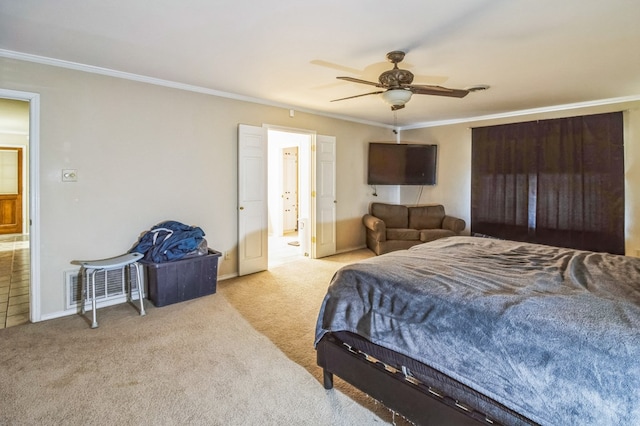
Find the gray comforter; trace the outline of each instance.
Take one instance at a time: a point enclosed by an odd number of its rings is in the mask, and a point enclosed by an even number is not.
[[[333,278],[319,315],[316,332],[316,344],[326,332],[344,330],[359,334],[377,344],[419,360],[543,425],[640,425],[640,259],[515,242],[472,237],[450,237],[373,258],[341,268]]]

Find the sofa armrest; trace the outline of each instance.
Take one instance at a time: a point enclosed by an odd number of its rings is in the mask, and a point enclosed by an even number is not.
[[[452,231],[458,234],[464,230],[466,226],[466,222],[462,219],[451,216],[445,215],[442,224],[442,229],[447,229]]]
[[[373,237],[375,241],[386,241],[386,226],[383,220],[369,214],[365,214],[362,219],[364,226],[365,226],[370,237]]]

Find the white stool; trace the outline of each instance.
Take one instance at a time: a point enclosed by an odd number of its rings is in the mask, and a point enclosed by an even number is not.
[[[85,307],[88,295],[88,290],[87,288],[89,276],[91,279],[91,294],[93,315],[91,328],[98,328],[96,309],[96,292],[95,275],[99,272],[105,272],[111,270],[121,269],[127,266],[136,268],[137,285],[139,294],[140,308],[140,315],[142,316],[146,314],[144,307],[144,285],[142,282],[139,266],[137,262],[145,256],[143,254],[134,252],[107,259],[80,261],[73,262],[81,265],[85,272],[85,279],[83,279],[81,304],[82,302],[81,313],[85,315]],[[132,293],[133,281],[129,273],[128,294],[128,300],[132,302]],[[105,274],[105,286],[107,280]]]

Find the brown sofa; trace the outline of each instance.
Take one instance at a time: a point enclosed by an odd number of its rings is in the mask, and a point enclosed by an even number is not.
[[[366,240],[367,246],[378,255],[401,249],[406,249],[412,246],[440,238],[458,235],[465,229],[466,225],[465,221],[445,214],[444,206],[440,205],[406,206],[381,203],[371,203],[369,214],[364,215],[363,220],[366,230]]]

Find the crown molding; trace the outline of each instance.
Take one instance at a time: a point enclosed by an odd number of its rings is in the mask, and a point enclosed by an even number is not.
[[[131,73],[100,67],[53,58],[13,51],[4,49],[0,49],[0,57],[30,62],[95,74],[97,74],[149,84],[198,93],[241,101],[270,106],[332,118],[362,124],[392,129],[392,125],[365,120],[360,120],[345,116],[334,114],[330,114],[310,109],[302,108],[292,105],[269,101],[264,99],[251,97],[178,82],[167,80]]]
[[[468,123],[473,122],[509,118],[528,115],[555,112],[576,109],[596,107],[617,104],[640,101],[640,95],[633,95],[631,96],[621,97],[559,105],[529,109],[512,111],[509,112],[465,118],[417,123],[413,125],[405,126],[397,128],[396,130],[408,130],[424,128]]]

